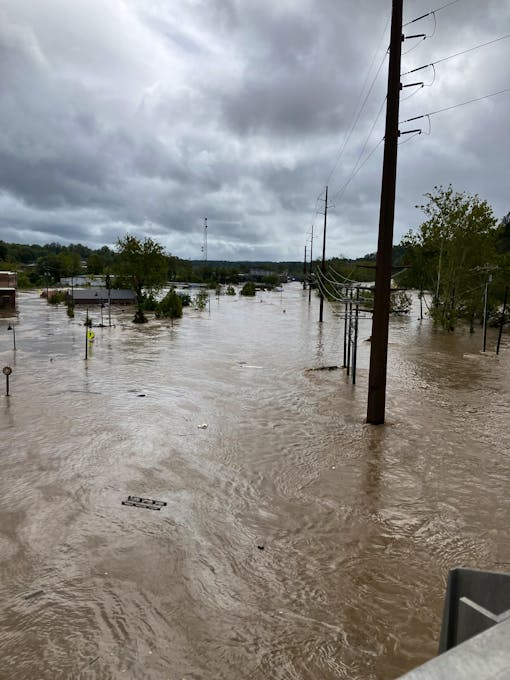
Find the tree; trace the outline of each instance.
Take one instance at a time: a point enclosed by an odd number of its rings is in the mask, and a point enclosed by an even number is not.
[[[134,292],[137,299],[137,310],[133,321],[144,324],[147,320],[143,311],[143,306],[145,295],[157,292],[167,280],[168,261],[162,246],[148,237],[142,241],[131,235],[127,234],[124,238],[119,238],[117,243],[118,257],[115,266],[117,275],[127,282]]]
[[[158,304],[156,310],[156,318],[168,318],[173,319],[182,317],[182,308],[183,304],[181,298],[173,287]]]
[[[418,206],[428,217],[415,234],[411,230],[401,242],[406,251],[402,258],[403,263],[411,267],[400,280],[407,285],[414,285],[422,292],[427,289],[434,294],[430,315],[444,327],[453,330],[459,317],[469,319],[472,325],[475,316],[482,313],[483,291],[489,268],[496,268],[497,261],[496,244],[496,220],[489,204],[475,195],[455,192],[451,185],[446,188],[434,186],[434,192],[425,194],[428,203]]]
[[[59,260],[62,274],[67,277],[73,277],[78,275],[81,271],[81,263],[79,254],[76,252],[68,252],[63,252],[58,255]]]
[[[103,259],[98,252],[93,252],[88,256],[87,261],[87,274],[95,275],[99,275],[103,273],[104,268],[105,264]]]
[[[498,228],[497,241],[497,246],[499,251],[505,253],[510,253],[510,211],[502,219],[500,224]]]
[[[246,282],[240,292],[240,295],[247,296],[255,296],[256,294],[256,288],[254,283],[252,282]]]

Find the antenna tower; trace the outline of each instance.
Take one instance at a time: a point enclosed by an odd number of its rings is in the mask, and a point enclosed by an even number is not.
[[[204,224],[203,228],[204,234],[204,239],[202,249],[204,260],[207,264],[207,217],[205,217],[204,220]]]

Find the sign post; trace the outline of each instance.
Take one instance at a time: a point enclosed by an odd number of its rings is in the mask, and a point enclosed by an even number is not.
[[[11,367],[7,366],[6,365],[3,369],[3,373],[6,377],[6,396],[9,396],[9,376],[11,375],[12,371]]]

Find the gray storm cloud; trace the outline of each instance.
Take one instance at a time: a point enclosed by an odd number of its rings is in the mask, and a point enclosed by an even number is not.
[[[80,242],[96,247],[113,243],[126,232],[151,235],[180,257],[200,258],[202,219],[208,216],[210,259],[300,259],[310,225],[316,219],[316,198],[328,182],[332,199],[327,252],[356,256],[376,249],[386,78],[385,56],[391,2],[269,1],[150,2],[142,0],[39,0],[4,0],[0,13],[0,217],[1,239],[28,242]],[[414,206],[436,184],[450,184],[488,199],[499,218],[510,209],[506,168],[510,145],[506,131],[510,102],[510,92],[420,120],[423,135],[400,139],[395,240],[421,220]],[[506,66],[510,52],[510,40],[504,39],[412,75],[427,87],[402,91],[401,120],[434,111],[510,87]],[[510,0],[483,3],[461,0],[403,30],[431,34],[426,40],[409,40],[403,44],[403,72],[510,33]],[[420,0],[404,2],[407,21],[437,7]],[[342,146],[370,86],[370,94],[341,154]]]

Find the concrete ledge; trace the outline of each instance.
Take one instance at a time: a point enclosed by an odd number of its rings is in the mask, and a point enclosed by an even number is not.
[[[510,619],[506,619],[480,634],[458,645],[421,666],[402,676],[401,680],[510,680]]]

